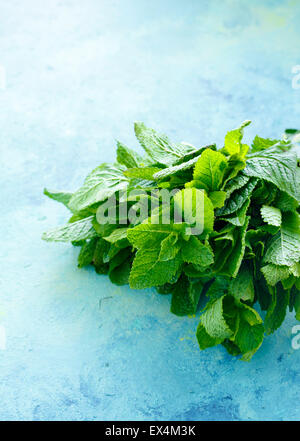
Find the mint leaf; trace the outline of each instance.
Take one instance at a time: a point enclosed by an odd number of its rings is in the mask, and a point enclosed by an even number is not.
[[[270,225],[276,226],[280,226],[281,224],[282,219],[281,212],[278,208],[270,206],[264,205],[261,208],[261,215],[264,221]]]
[[[170,141],[167,136],[162,134],[158,134],[155,130],[146,127],[144,123],[140,122],[136,122],[134,127],[136,136],[141,145],[154,162],[170,166],[184,154],[194,149],[195,148],[182,144],[175,144]]]
[[[124,262],[115,268],[109,271],[109,277],[111,281],[111,282],[119,286],[127,285],[129,283],[129,279],[131,268],[130,262],[126,261],[124,261]]]
[[[68,205],[70,200],[72,196],[72,193],[68,192],[62,192],[54,191],[50,191],[45,188],[44,190],[44,194],[50,198],[56,201],[61,203],[67,207],[68,208],[69,208]]]
[[[214,208],[220,208],[224,205],[226,198],[227,195],[225,191],[214,191],[209,193],[209,199],[210,199],[212,203]]]
[[[161,168],[155,167],[133,167],[135,168],[130,168],[125,171],[124,170],[124,175],[128,177],[129,178],[139,178],[149,180],[155,180],[154,175],[160,172]]]
[[[214,151],[210,149],[206,149],[201,155],[196,164],[194,170],[193,178],[196,182],[197,188],[201,188],[207,191],[216,191],[220,189],[223,179],[225,171],[227,167],[227,159],[222,153]]]
[[[138,250],[133,262],[129,279],[130,287],[136,289],[148,288],[148,287],[164,285],[166,283],[170,283],[181,265],[181,260],[177,255],[174,259],[166,261],[159,261],[159,255],[160,249],[142,249]]]
[[[287,152],[280,153],[273,151],[265,150],[254,154],[249,157],[246,167],[243,171],[244,174],[250,177],[254,177],[265,180],[274,184],[282,191],[284,191],[299,202],[300,200],[300,187],[297,181],[297,158],[295,153]]]
[[[127,230],[127,237],[129,241],[134,247],[138,249],[142,248],[153,249],[159,249],[161,243],[170,233],[174,232],[172,225],[151,224],[147,223],[143,223],[133,228]]]
[[[143,158],[138,154],[134,151],[125,146],[124,144],[118,141],[117,142],[117,159],[118,163],[124,165],[128,168],[132,168],[137,167],[143,162]]]
[[[122,249],[118,249],[113,246],[114,252],[113,250],[113,255],[109,257],[109,273],[122,264],[126,261],[130,260],[131,254],[131,249],[127,247]],[[110,248],[110,252],[111,250],[113,248]]]
[[[241,207],[237,209],[235,213],[225,217],[221,219],[230,223],[231,224],[238,226],[242,226],[245,224],[247,211],[249,207],[250,203],[250,198],[248,198]]]
[[[195,314],[203,286],[201,283],[191,283],[188,278],[183,274],[176,284],[175,288],[172,295],[171,308],[171,312],[179,316],[191,315]]]
[[[253,275],[249,267],[248,268],[245,264],[238,273],[237,277],[231,280],[228,291],[230,295],[231,295],[238,301],[248,301],[252,302],[254,299],[254,292]]]
[[[293,266],[289,268],[291,273],[297,278],[300,278],[300,261],[294,264],[293,265]]]
[[[262,138],[258,136],[256,136],[253,141],[252,146],[251,152],[256,152],[267,149],[272,146],[280,142],[279,140],[274,140],[267,138]]]
[[[249,361],[253,355],[259,348],[263,342],[264,330],[264,326],[261,324],[251,326],[246,320],[242,319],[240,322],[238,331],[235,340],[236,345],[238,346],[243,354],[243,358],[245,361]]]
[[[204,192],[195,188],[188,188],[180,191],[175,194],[174,199],[174,205],[175,211],[180,218],[182,214],[182,219],[188,224],[193,226],[197,221],[202,229],[202,233],[208,233],[213,231],[214,215],[213,204]]]
[[[229,180],[224,187],[224,190],[227,194],[227,198],[236,190],[237,190],[245,186],[250,180],[250,178],[242,174],[239,174],[239,175]]]
[[[290,268],[287,266],[281,266],[272,264],[268,264],[261,268],[261,270],[269,286],[274,286],[279,282],[286,279],[290,276]]]
[[[200,322],[209,336],[222,341],[227,338],[231,337],[233,333],[226,322],[223,315],[223,301],[225,297],[223,296],[217,300],[208,304],[204,312],[200,318]]]
[[[220,297],[224,297],[224,295],[228,293],[229,282],[228,278],[223,277],[221,276],[217,276],[213,281],[208,288],[206,294],[206,296],[213,300],[219,299]]]
[[[243,122],[239,128],[233,130],[228,132],[225,137],[225,140],[224,147],[222,150],[225,154],[232,155],[238,154],[241,153],[241,141],[243,137],[243,129],[251,123],[251,121],[246,120],[248,121]]]
[[[224,339],[211,337],[207,332],[205,328],[201,322],[200,322],[197,328],[197,330],[196,334],[200,349],[203,350],[217,345],[223,342]]]
[[[218,210],[217,213],[220,216],[222,216],[234,213],[242,207],[248,199],[253,191],[257,183],[257,179],[251,179],[250,181],[245,184],[247,185],[245,185],[239,189],[236,190],[231,194],[229,198],[225,203],[224,207]]]
[[[99,238],[94,238],[84,243],[80,251],[78,258],[78,267],[81,268],[88,265],[92,263],[98,239]]]
[[[120,228],[116,229],[107,236],[105,236],[105,240],[111,243],[115,243],[121,241],[125,239],[127,239],[127,233],[128,229],[127,227],[125,228]]]
[[[300,260],[300,227],[299,214],[292,212],[283,213],[282,225],[280,231],[269,241],[264,258],[264,263],[272,263],[276,265],[284,265],[291,266]]]
[[[278,284],[273,290],[273,296],[271,304],[268,309],[267,314],[265,318],[265,325],[266,333],[269,334],[273,333],[277,329],[279,328],[283,321],[285,317],[287,308],[289,301],[289,296],[288,291],[283,290]]]
[[[295,308],[295,317],[299,322],[300,320],[300,294],[299,287],[297,291],[295,291],[294,310]]]
[[[108,242],[107,242],[101,238],[99,238],[96,245],[94,253],[93,262],[95,269],[98,274],[107,274],[109,269],[109,267],[107,263],[107,259],[104,258],[107,254],[110,246]]]
[[[174,259],[180,249],[180,245],[178,242],[178,234],[176,233],[170,233],[166,238],[162,240],[161,245],[161,249],[159,255],[159,260],[162,261],[166,261]]]
[[[97,236],[97,234],[93,227],[92,222],[95,216],[91,216],[78,221],[70,223],[62,227],[56,228],[47,232],[43,234],[42,239],[46,241],[59,241],[64,242],[79,241],[84,240],[91,239]]]
[[[206,267],[212,264],[214,260],[213,251],[205,245],[200,242],[200,240],[193,236],[191,236],[188,242],[183,242],[181,252],[182,258],[185,262],[199,265],[203,267]]]
[[[87,177],[82,187],[73,194],[69,202],[69,206],[72,211],[77,212],[85,209],[96,203],[103,201],[112,195],[117,191],[124,189],[127,185],[128,182],[123,173],[124,170],[119,166],[115,165],[102,164],[102,165],[93,170]]]
[[[198,160],[199,156],[197,156],[185,162],[178,164],[180,165],[175,165],[161,170],[155,173],[153,176],[154,179],[159,180],[167,178],[167,177],[175,175],[180,172],[191,169]]]
[[[218,271],[220,274],[235,278],[238,273],[240,267],[244,256],[246,243],[246,233],[249,221],[249,217],[248,217],[243,227],[237,228],[230,232],[225,235],[222,239],[226,241],[223,246],[216,247],[215,256],[215,271]],[[221,238],[216,238],[217,240]]]
[[[274,205],[279,209],[284,212],[289,211],[295,211],[299,205],[299,204],[294,198],[290,196],[286,193],[282,191],[279,191],[274,202]]]

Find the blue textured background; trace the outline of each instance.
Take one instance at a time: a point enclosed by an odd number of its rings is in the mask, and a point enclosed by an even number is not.
[[[11,1],[0,0],[0,64],[6,71],[6,90],[0,90],[1,194],[1,228],[0,325],[6,326],[7,348],[0,351],[0,418],[45,420],[142,419],[213,420],[300,419],[300,352],[291,348],[291,327],[297,323],[290,314],[283,327],[266,341],[251,363],[243,363],[228,356],[222,347],[200,353],[194,335],[198,320],[172,316],[169,312],[169,299],[150,290],[138,291],[113,286],[106,276],[97,276],[92,269],[76,269],[77,249],[67,245],[46,244],[39,239],[43,231],[64,223],[68,216],[63,207],[42,196],[42,188],[75,190],[87,173],[99,163],[114,160],[115,137],[138,149],[131,126],[134,120],[143,120],[149,125],[166,132],[175,140],[183,140],[199,145],[214,141],[221,143],[225,133],[245,119],[251,119],[254,123],[247,129],[246,140],[257,133],[263,136],[278,137],[287,126],[300,126],[300,90],[292,90],[292,66],[300,63],[299,1],[109,0],[54,0],[43,2],[37,0]]]

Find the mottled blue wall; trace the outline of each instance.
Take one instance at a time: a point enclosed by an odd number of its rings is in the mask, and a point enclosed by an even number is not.
[[[300,63],[300,1],[108,0],[53,0],[46,2],[36,0],[0,1],[0,67],[6,71],[6,84],[0,88],[1,214],[0,325],[6,329],[6,350],[0,349],[0,419],[70,420],[123,419],[231,420],[300,419],[300,352],[291,348],[291,330],[296,321],[290,314],[283,327],[265,341],[260,351],[249,364],[230,358],[221,347],[200,353],[195,338],[197,319],[179,318],[169,314],[169,299],[150,290],[138,291],[113,286],[105,276],[97,276],[92,269],[76,269],[77,249],[70,246],[42,243],[41,232],[66,221],[65,209],[42,196],[43,187],[74,190],[88,172],[100,162],[114,160],[115,138],[137,148],[132,129],[133,120],[143,120],[149,125],[167,132],[173,139],[188,141],[197,145],[215,141],[221,143],[226,130],[233,128],[246,118],[254,122],[247,130],[246,139],[256,134],[277,137],[288,126],[300,126],[300,91],[292,88],[292,67]]]

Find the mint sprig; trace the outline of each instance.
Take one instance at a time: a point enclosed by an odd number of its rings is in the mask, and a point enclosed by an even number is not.
[[[300,170],[297,160],[297,131],[287,131],[281,140],[265,139],[256,135],[251,147],[242,142],[244,129],[251,121],[247,121],[226,134],[223,147],[217,149],[215,144],[195,147],[187,143],[173,143],[167,136],[147,127],[141,122],[135,124],[136,136],[145,152],[144,157],[121,143],[117,142],[117,161],[113,164],[101,164],[89,174],[80,188],[73,193],[60,191],[43,191],[47,196],[65,205],[72,214],[66,225],[44,233],[43,240],[69,242],[79,247],[78,266],[93,265],[98,274],[108,274],[112,282],[118,285],[129,284],[134,290],[155,287],[158,293],[171,295],[171,312],[179,316],[196,314],[200,298],[206,301],[196,334],[201,350],[221,344],[233,355],[249,361],[262,344],[264,338],[280,327],[288,309],[295,312],[296,319],[300,320]],[[194,223],[199,213],[198,199],[201,201],[201,228]],[[258,309],[265,311],[263,320]]]

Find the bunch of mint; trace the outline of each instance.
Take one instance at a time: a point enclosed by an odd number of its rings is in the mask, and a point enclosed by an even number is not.
[[[65,205],[73,213],[68,223],[43,235],[43,240],[69,242],[80,247],[78,266],[93,265],[97,273],[109,275],[111,281],[118,285],[128,284],[135,289],[155,287],[160,294],[171,294],[171,312],[179,316],[196,314],[200,298],[208,300],[201,313],[196,335],[201,349],[221,344],[233,355],[248,361],[262,344],[264,336],[272,333],[283,323],[288,307],[300,321],[300,169],[297,162],[298,131],[289,129],[280,140],[266,139],[256,136],[250,147],[242,142],[243,130],[251,121],[246,121],[238,128],[227,133],[223,148],[217,150],[215,144],[198,148],[186,143],[173,143],[166,137],[140,123],[135,123],[135,133],[146,154],[142,157],[121,143],[117,142],[117,161],[113,164],[101,164],[89,174],[80,188],[75,193],[43,191],[47,196]],[[194,228],[197,214],[201,213],[201,229]],[[167,204],[161,196],[162,189],[171,196]],[[174,215],[175,211],[184,217],[178,221]],[[170,214],[169,222],[165,222],[165,213]],[[201,203],[196,205],[198,195]],[[184,216],[186,210],[191,214]]]

